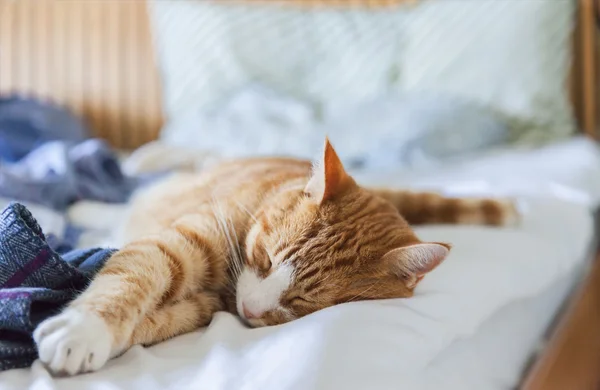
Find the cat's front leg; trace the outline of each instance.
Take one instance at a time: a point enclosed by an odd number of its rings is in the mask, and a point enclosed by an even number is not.
[[[152,345],[166,340],[181,334],[187,333],[209,324],[215,312],[223,310],[224,306],[220,296],[217,293],[208,291],[200,291],[181,300],[164,305],[149,313],[145,317],[136,327],[129,342],[130,345]]]
[[[61,314],[47,321],[37,329],[34,336],[36,341],[40,341],[39,355],[41,361],[45,362],[54,372],[62,372],[71,375],[81,372],[88,372],[98,370],[112,357],[118,354],[121,350],[111,348],[114,344],[113,336],[114,331],[109,328],[103,319],[93,313],[80,311],[70,308]],[[206,291],[201,291],[179,301],[168,303],[146,314],[135,327],[129,340],[124,344],[123,349],[139,344],[144,345],[151,345],[194,330],[207,325],[215,312],[223,309],[223,304],[217,293]]]
[[[147,316],[158,308],[183,300],[202,289],[214,290],[220,267],[225,261],[216,257],[217,250],[209,245],[210,239],[203,236],[192,226],[184,224],[175,224],[173,228],[156,237],[143,239],[129,244],[111,258],[83,294],[75,300],[60,314],[41,323],[33,334],[38,348],[40,360],[54,373],[72,375],[99,369],[111,358],[121,353],[131,345],[135,329]],[[153,340],[144,340],[149,343]]]
[[[61,313],[41,323],[34,332],[34,339],[38,347],[39,358],[53,373],[73,375],[82,372],[93,371],[102,367],[108,359],[117,355],[127,348],[127,343],[136,325],[146,313],[154,309],[176,278],[168,265],[172,260],[167,260],[164,255],[150,249],[150,242],[146,245],[134,244],[117,253],[112,257],[86,290]]]

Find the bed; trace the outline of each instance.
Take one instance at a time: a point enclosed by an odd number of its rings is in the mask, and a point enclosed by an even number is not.
[[[501,232],[478,228],[421,227],[417,231],[424,237],[442,237],[456,244],[455,262],[426,280],[412,304],[344,305],[275,329],[247,330],[231,315],[221,313],[206,331],[185,335],[151,348],[135,347],[97,373],[69,379],[53,379],[37,361],[32,368],[0,372],[0,389],[47,388],[73,389],[94,388],[274,388],[278,389],[331,388],[491,389],[522,388],[528,389],[589,388],[598,385],[597,365],[600,361],[600,336],[595,333],[600,321],[592,309],[599,301],[594,210],[600,202],[600,159],[593,140],[596,128],[596,38],[594,1],[579,0],[577,31],[574,37],[575,56],[569,85],[579,127],[585,133],[541,149],[501,150],[440,168],[409,172],[395,169],[360,171],[355,176],[363,184],[436,188],[456,194],[482,193],[515,196],[524,200],[525,216],[523,227]],[[0,47],[8,47],[9,56],[0,57],[0,92],[21,91],[64,102],[90,120],[98,135],[123,149],[132,149],[156,138],[163,121],[158,70],[148,59],[153,58],[149,24],[144,2],[41,2],[0,2]],[[74,219],[99,221],[98,215],[120,215],[120,206],[97,205],[72,211]],[[478,272],[489,272],[493,266],[497,276],[477,281]],[[50,55],[48,46],[67,54],[53,53],[52,61],[34,61]],[[91,238],[86,244],[105,242],[101,233]],[[487,293],[466,299],[469,289]],[[446,310],[454,295],[462,303]],[[381,1],[375,8],[401,2]],[[433,312],[440,317],[427,318]]]

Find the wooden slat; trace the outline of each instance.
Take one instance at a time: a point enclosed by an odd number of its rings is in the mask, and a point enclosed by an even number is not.
[[[0,87],[5,86],[5,92],[10,92],[8,87],[12,79],[12,61],[9,59],[10,55],[13,51],[13,44],[12,39],[9,39],[12,35],[14,31],[14,14],[12,8],[12,4],[7,1],[0,1]]]
[[[578,14],[578,29],[575,46],[575,52],[578,57],[576,62],[578,65],[574,70],[579,73],[580,90],[582,94],[579,103],[581,106],[579,109],[580,114],[579,119],[580,126],[585,133],[591,137],[596,138],[597,134],[597,113],[598,109],[597,94],[598,85],[597,80],[598,65],[597,56],[597,38],[598,34],[596,25],[595,8],[595,0],[580,0]]]
[[[85,44],[89,46],[86,66],[88,70],[88,74],[85,80],[84,90],[89,92],[89,97],[86,102],[86,110],[89,122],[93,128],[98,129],[102,128],[104,120],[108,121],[106,112],[108,103],[104,103],[105,89],[105,73],[103,57],[106,56],[104,27],[106,24],[106,13],[100,9],[101,5],[94,7],[86,7],[83,14],[84,22],[89,28],[89,32]]]
[[[62,104],[69,105],[67,86],[65,81],[69,70],[66,65],[65,55],[69,49],[65,33],[67,22],[65,15],[64,8],[61,3],[48,4],[49,8],[48,14],[49,16],[45,21],[49,26],[48,30],[52,33],[45,39],[46,45],[52,51],[52,56],[47,59],[51,66],[44,69],[40,69],[41,72],[48,73],[48,76],[51,80],[51,87],[52,91],[49,95],[56,102]],[[31,45],[41,46],[38,42]],[[38,92],[36,91],[26,91],[29,92]]]
[[[138,146],[155,138],[163,121],[160,100],[159,76],[156,65],[145,0],[120,0],[116,1],[98,0],[0,0],[0,93],[19,92],[53,100],[66,105],[86,118],[97,136],[106,138],[116,146],[129,148]]]

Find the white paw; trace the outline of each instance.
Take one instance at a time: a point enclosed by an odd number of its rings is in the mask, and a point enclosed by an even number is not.
[[[63,313],[48,319],[40,324],[34,332],[33,337],[38,347],[39,359],[55,374],[62,374],[74,375],[80,373],[98,370],[106,363],[110,356],[113,337],[109,329],[103,320],[96,315],[86,311],[74,309],[67,309]]]

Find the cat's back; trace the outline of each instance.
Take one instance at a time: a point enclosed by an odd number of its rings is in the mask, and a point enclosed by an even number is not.
[[[283,180],[290,177],[294,178],[299,175],[308,177],[311,169],[311,162],[303,160],[288,158],[248,158],[225,161],[215,166],[210,169],[195,175],[202,181],[226,183],[238,185],[250,184],[265,181],[271,181],[274,177],[278,177]],[[238,180],[241,178],[246,178],[249,180]]]
[[[140,189],[132,198],[128,215],[119,234],[121,242],[127,242],[140,236],[157,233],[183,216],[203,211],[217,209],[227,214],[228,209],[243,207],[249,210],[255,209],[266,193],[288,182],[308,179],[311,169],[311,162],[288,158],[249,158],[223,162],[205,171],[197,173],[174,173],[155,183]]]

